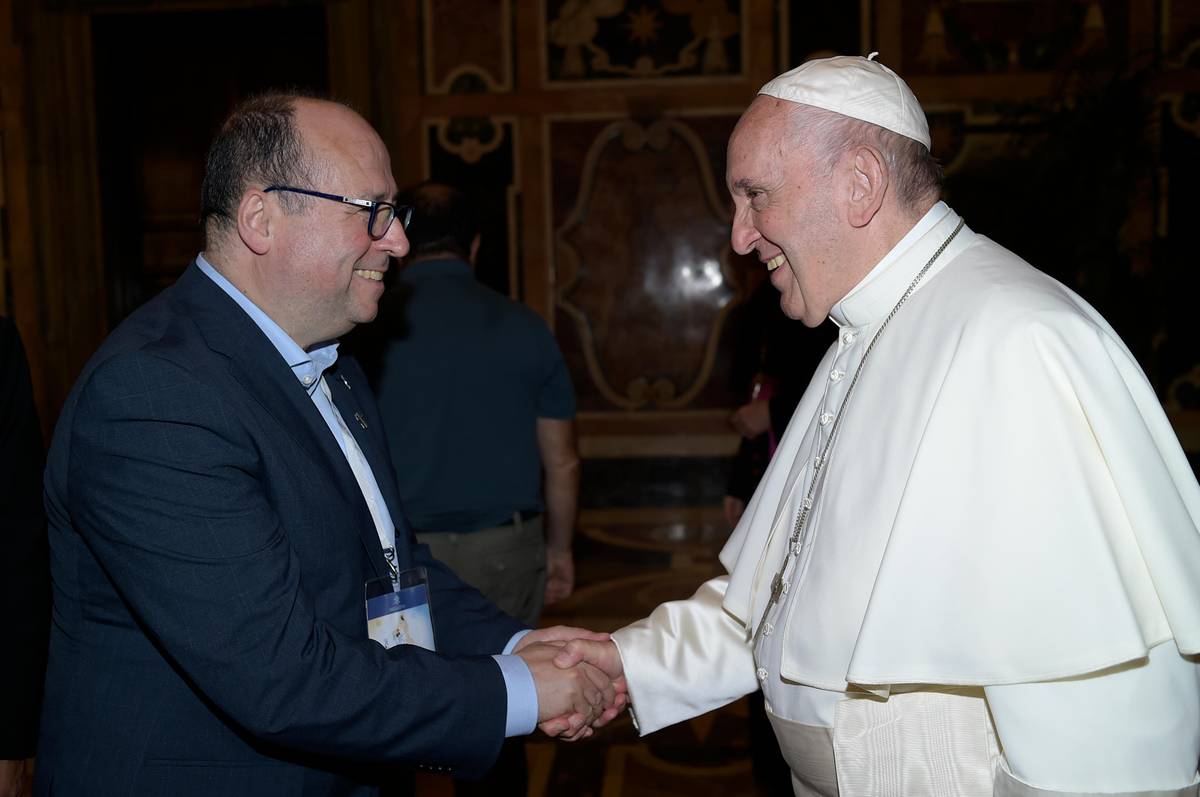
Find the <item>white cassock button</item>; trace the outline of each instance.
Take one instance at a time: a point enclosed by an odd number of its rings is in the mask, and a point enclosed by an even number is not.
[[[838,382],[842,380],[845,376],[845,372],[839,369],[834,368],[830,373],[829,379],[833,382]]]
[[[841,336],[841,340],[842,344],[848,346],[854,343],[857,336],[855,332],[847,329],[842,331]]]
[[[766,637],[770,636],[773,631],[773,626],[769,623],[765,623],[763,630],[763,636]]]
[[[768,672],[765,668],[759,667],[756,672],[757,676],[760,681],[765,681],[768,677]]]
[[[833,414],[829,412],[824,412],[820,414],[818,419],[820,426],[826,426],[831,423],[834,418]]]

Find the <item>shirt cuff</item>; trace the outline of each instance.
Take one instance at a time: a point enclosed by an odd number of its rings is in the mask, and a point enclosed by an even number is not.
[[[515,646],[533,629],[523,629],[512,636],[502,651],[503,656],[512,653]]]
[[[507,698],[507,708],[505,734],[506,738],[530,734],[537,727],[538,705],[536,689],[531,672],[523,659],[515,655],[494,655],[493,658],[499,666],[505,683]]]

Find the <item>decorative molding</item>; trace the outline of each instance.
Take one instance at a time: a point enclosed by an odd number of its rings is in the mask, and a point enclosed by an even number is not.
[[[1163,94],[1162,98],[1173,124],[1194,136],[1200,137],[1200,105],[1196,101],[1197,93],[1178,91]],[[1178,58],[1170,62],[1170,67],[1179,70],[1195,70],[1200,72],[1200,39],[1196,39],[1183,49]]]
[[[665,117],[644,126],[628,118],[611,122],[593,139],[584,162],[581,181],[571,213],[554,234],[552,274],[566,275],[567,279],[555,292],[557,307],[573,320],[589,377],[604,399],[626,411],[653,407],[672,409],[688,406],[711,377],[719,337],[737,286],[728,268],[729,248],[725,242],[695,280],[704,280],[708,291],[730,290],[728,295],[707,300],[716,309],[709,325],[698,368],[687,385],[681,387],[661,375],[646,372],[627,381],[623,390],[614,387],[601,361],[599,350],[613,314],[606,311],[598,337],[595,320],[571,296],[589,273],[588,261],[571,241],[572,233],[587,230],[587,219],[595,193],[602,159],[616,147],[621,147],[617,154],[647,151],[664,154],[676,139],[682,142],[693,161],[702,196],[697,197],[725,238],[728,210],[718,195],[705,147],[693,130],[677,118]],[[610,279],[602,281],[611,294],[605,308],[617,307],[615,291],[622,287]],[[633,193],[627,200],[634,204],[655,200]],[[665,287],[675,287],[673,271],[665,275]],[[679,267],[685,279],[692,268],[691,264]]]
[[[508,295],[515,300],[521,301],[519,249],[520,228],[518,211],[522,172],[520,157],[518,117],[505,115],[484,117],[427,118],[422,120],[421,161],[423,180],[446,176],[434,174],[430,138],[435,141],[441,151],[457,157],[468,171],[481,163],[485,157],[507,147],[510,154],[511,180],[505,187],[504,224],[507,245],[506,255]],[[489,184],[481,179],[478,184]]]
[[[582,84],[590,86],[695,82],[744,79],[748,75],[749,2],[730,0],[715,3],[698,0],[660,0],[629,9],[627,0],[540,0],[539,36],[542,82],[546,88],[575,88]],[[663,31],[678,38],[683,27],[688,25],[690,39],[665,56],[660,36]],[[728,40],[734,38],[735,55],[730,58]],[[622,52],[619,48],[637,49],[638,53]],[[657,42],[659,52],[650,52]]]
[[[511,0],[483,0],[474,4],[461,0],[451,3],[444,0],[422,0],[424,88],[428,95],[442,95],[456,93],[474,93],[480,90],[492,93],[508,93],[513,91],[513,52]],[[469,12],[485,15],[494,14],[496,22],[494,30],[499,39],[499,63],[490,67],[473,61],[463,61],[447,71],[444,75],[437,75],[436,55],[438,35],[461,35],[461,27],[448,20],[455,14]],[[435,25],[435,17],[447,23],[440,26]]]

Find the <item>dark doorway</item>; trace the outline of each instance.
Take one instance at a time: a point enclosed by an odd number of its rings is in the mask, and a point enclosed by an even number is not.
[[[198,223],[200,185],[206,148],[218,125],[234,104],[248,95],[270,88],[296,87],[324,93],[328,87],[325,8],[315,5],[242,10],[94,14],[92,23],[100,193],[104,257],[108,287],[110,324],[114,326],[138,306],[174,280],[202,247],[202,232]]]

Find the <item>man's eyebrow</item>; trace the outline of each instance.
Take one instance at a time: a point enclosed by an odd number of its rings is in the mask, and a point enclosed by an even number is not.
[[[756,184],[752,179],[743,177],[734,182],[732,186],[733,190],[744,191]]]

